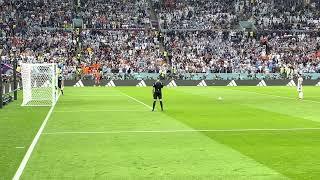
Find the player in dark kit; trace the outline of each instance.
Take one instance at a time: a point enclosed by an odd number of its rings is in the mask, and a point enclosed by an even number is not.
[[[162,94],[162,89],[164,86],[162,82],[158,79],[153,85],[153,99],[154,97],[153,107],[152,111],[154,111],[157,99],[159,99],[161,107],[162,112],[163,110]]]
[[[58,79],[58,88],[60,89],[62,96],[64,94],[63,91],[63,79],[62,74],[59,74]]]

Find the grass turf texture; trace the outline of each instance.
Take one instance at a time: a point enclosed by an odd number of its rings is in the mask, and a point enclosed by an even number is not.
[[[319,138],[320,130],[272,131],[233,131],[193,132],[189,130],[210,129],[255,129],[320,128],[320,117],[319,113],[320,103],[320,89],[316,87],[304,87],[305,101],[296,100],[297,94],[295,87],[188,87],[168,88],[164,89],[164,102],[165,112],[153,112],[139,101],[151,106],[152,101],[150,88],[125,87],[109,88],[95,88],[65,88],[65,96],[61,96],[25,169],[21,179],[181,179],[287,179],[320,179],[320,142]],[[10,179],[13,175],[45,116],[49,108],[33,107],[20,107],[18,101],[1,110],[0,126],[1,130],[0,147],[1,154],[0,165],[0,179]],[[20,146],[25,146],[25,149],[16,149]],[[175,130],[182,130],[182,132],[171,132]],[[142,131],[160,131],[158,132],[140,132]],[[131,99],[126,94],[138,100]]]

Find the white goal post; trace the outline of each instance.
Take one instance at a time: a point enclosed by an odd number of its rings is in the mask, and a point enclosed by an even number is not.
[[[57,65],[53,63],[49,63],[33,64],[23,63],[21,66],[21,72],[23,92],[23,99],[22,106],[50,106],[54,105],[57,100],[58,96],[57,85],[58,87],[58,80]]]

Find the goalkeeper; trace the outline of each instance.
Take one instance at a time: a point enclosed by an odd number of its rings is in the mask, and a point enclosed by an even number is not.
[[[58,74],[58,87],[60,90],[62,95],[64,95],[63,88],[63,78],[62,71],[59,67],[58,71],[59,69]]]
[[[64,95],[63,88],[63,78],[61,74],[60,74],[58,78],[58,87],[60,90],[62,95]]]

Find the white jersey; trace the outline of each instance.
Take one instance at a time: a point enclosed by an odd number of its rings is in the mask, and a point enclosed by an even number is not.
[[[302,91],[303,78],[301,77],[299,77],[298,80],[297,90],[300,92],[301,91]]]

